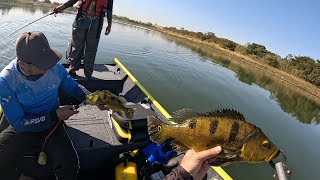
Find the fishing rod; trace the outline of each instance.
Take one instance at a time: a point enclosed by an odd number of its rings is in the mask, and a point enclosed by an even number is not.
[[[50,13],[46,15],[31,22],[22,27],[11,33],[1,39],[0,41],[2,41],[10,36],[20,30],[32,24],[33,23],[42,19],[55,13],[53,12]]]

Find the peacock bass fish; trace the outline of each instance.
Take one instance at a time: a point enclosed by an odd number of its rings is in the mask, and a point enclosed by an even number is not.
[[[246,121],[243,115],[236,111],[228,109],[218,110],[207,113],[199,113],[189,109],[184,109],[176,111],[170,120],[177,124],[165,124],[157,118],[152,116],[148,116],[148,132],[152,141],[157,142],[157,144],[161,144],[167,140],[171,139],[176,148],[181,151],[189,149],[200,151],[212,148],[219,145],[223,149],[221,153],[216,156],[217,159],[215,162],[221,165],[226,165],[232,162],[238,161],[251,162],[269,162],[276,157],[277,157],[280,151],[266,136],[261,130],[261,129]]]
[[[120,115],[125,115],[128,119],[132,119],[135,112],[135,109],[131,108],[128,108],[124,106],[127,102],[124,97],[117,96],[109,91],[108,90],[105,90],[101,91],[96,91],[86,96],[85,104],[96,105],[105,105]]]

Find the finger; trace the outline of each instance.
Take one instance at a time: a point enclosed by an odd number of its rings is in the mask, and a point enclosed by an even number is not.
[[[217,160],[217,158],[215,157],[210,158],[208,160],[209,164]]]
[[[75,107],[72,105],[66,105],[68,106],[64,106],[64,109],[67,111],[69,111],[69,113],[75,114],[79,112],[76,108],[75,110]]]
[[[197,153],[198,159],[202,161],[206,160],[213,157],[221,152],[221,150],[222,150],[220,146],[219,146],[203,151]]]
[[[77,110],[72,109],[68,109],[68,113],[72,115],[75,114],[79,113],[79,111]]]
[[[78,114],[80,112],[77,110],[72,111],[75,113],[73,114]]]
[[[203,163],[201,167],[197,173],[196,174],[195,180],[196,179],[203,179],[203,178],[209,169],[210,167],[210,166],[206,161],[204,162]]]
[[[98,105],[97,107],[101,110],[109,110],[109,108],[105,105]]]
[[[67,105],[62,108],[65,108],[70,110],[74,110],[74,106],[72,105]]]
[[[205,171],[206,172],[209,170],[210,166],[211,165],[207,162],[209,161],[205,161],[205,163],[203,163],[203,168]]]

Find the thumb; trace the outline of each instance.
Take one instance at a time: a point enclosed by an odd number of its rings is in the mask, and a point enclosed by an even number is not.
[[[221,152],[222,148],[219,146],[203,151],[197,153],[198,159],[202,161],[209,159],[215,156]]]

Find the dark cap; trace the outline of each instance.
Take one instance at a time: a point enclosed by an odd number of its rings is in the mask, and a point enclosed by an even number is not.
[[[28,63],[30,63],[42,70],[47,70],[54,66],[62,57],[62,54],[57,51],[58,50],[52,49],[50,47],[48,41],[44,34],[41,32],[37,32],[33,31],[35,32],[25,32],[21,34],[20,35],[17,39],[16,42],[16,52],[18,59]]]

